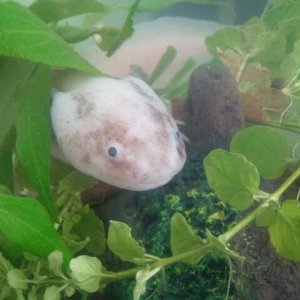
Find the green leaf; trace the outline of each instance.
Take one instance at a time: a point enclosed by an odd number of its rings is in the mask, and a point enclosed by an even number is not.
[[[294,3],[287,3],[285,0],[285,4],[268,10],[264,15],[263,17],[263,21],[273,30],[279,30],[285,34],[286,35],[290,34],[293,31],[297,29],[298,31],[300,24],[299,16],[300,12],[300,7],[296,0]]]
[[[9,133],[14,125],[15,120],[16,112],[15,102],[13,100],[13,96],[16,91],[28,80],[28,78],[33,71],[35,66],[35,64],[18,60],[5,58],[1,58],[0,61],[0,97],[1,101],[0,106],[0,147],[6,139]]]
[[[114,221],[110,221],[110,224],[108,232],[108,238],[107,243],[110,250],[123,261],[129,261],[135,263],[137,259],[141,258],[145,258],[145,249],[139,246],[138,242],[131,236],[131,228],[126,224],[122,222]]]
[[[277,213],[277,209],[276,205],[270,205],[265,207],[264,206],[261,210],[260,209],[256,215],[255,220],[255,225],[259,227],[265,227],[269,226],[274,222],[276,221]]]
[[[141,0],[136,0],[130,7],[128,10],[128,14],[126,19],[121,29],[114,29],[116,28],[106,29],[106,30],[102,32],[101,37],[102,39],[100,44],[100,48],[105,51],[107,51],[107,56],[111,56],[120,46],[122,43],[132,35],[134,31],[133,26],[133,17]]]
[[[28,251],[40,257],[47,258],[53,251],[58,250],[62,252],[64,256],[65,267],[70,260],[72,255],[58,234],[49,218],[49,216],[41,204],[37,200],[0,194],[0,231],[4,233],[11,241],[20,247],[22,247],[24,251]]]
[[[180,213],[175,213],[171,220],[170,224],[171,236],[170,240],[171,246],[172,255],[175,256],[184,253],[199,249],[199,252],[195,253],[195,255],[182,259],[182,262],[190,264],[195,264],[199,262],[205,254],[206,252],[205,248],[207,245],[206,241],[201,238],[202,237],[197,236],[191,227],[186,221],[184,217]]]
[[[4,146],[0,147],[0,167],[1,165],[0,172],[0,185],[2,186],[6,186],[9,190],[13,190],[13,162],[12,164],[13,156],[12,145],[9,145],[9,147]]]
[[[61,299],[60,292],[60,288],[57,287],[52,285],[52,286],[47,287],[44,294],[43,300],[59,300]]]
[[[74,231],[83,239],[88,237],[92,240],[87,244],[86,249],[91,254],[99,256],[104,252],[106,244],[104,225],[101,219],[100,220],[91,209],[87,214],[82,215],[79,223],[74,226]]]
[[[17,112],[16,129],[17,133],[16,146],[17,153],[23,167],[41,197],[42,204],[46,207],[53,219],[57,218],[57,216],[52,198],[50,186],[50,152],[51,124],[49,115],[50,107],[51,85],[51,74],[49,68],[43,65],[39,65],[33,75],[24,87],[19,90],[16,96],[17,100]]]
[[[103,275],[102,270],[102,265],[99,259],[95,257],[91,257],[84,255],[72,259],[70,263],[71,276],[74,280],[77,286],[82,290],[91,293],[98,291],[100,288],[100,280]]]
[[[23,249],[15,244],[1,232],[0,233],[0,253],[1,253],[15,265],[17,265],[23,258]]]
[[[101,34],[101,29],[95,28],[85,28],[74,26],[66,25],[64,26],[60,26],[56,28],[55,27],[55,32],[61,36],[66,42],[71,43],[77,43],[85,40],[91,36],[95,34]]]
[[[160,267],[153,268],[155,269],[150,270],[147,268],[143,270],[138,271],[136,274],[136,284],[134,288],[133,295],[133,299],[135,300],[139,300],[141,297],[146,291],[146,284],[149,279],[153,277],[156,273],[160,271]]]
[[[300,228],[300,213],[299,202],[295,200],[287,200],[283,202],[282,207],[278,212],[277,216],[276,221],[271,224],[268,228],[271,242],[276,249],[277,253],[282,256],[288,259],[300,262],[300,234],[299,236]]]
[[[217,49],[219,48],[223,50],[230,49],[231,49],[238,53],[242,53],[245,41],[242,32],[236,28],[232,27],[224,27],[206,38],[206,44],[209,51],[212,55],[216,56],[217,54]]]
[[[144,0],[139,4],[138,9],[138,11],[144,12],[151,11],[155,11],[165,9],[173,5],[180,3],[186,3],[186,2],[195,4],[204,5],[211,5],[222,6],[226,8],[229,12],[227,13],[230,13],[235,14],[233,9],[227,4],[222,0],[163,0],[165,1],[157,0]]]
[[[49,268],[53,273],[54,274],[59,277],[63,274],[62,268],[63,264],[63,253],[59,251],[54,251],[48,256],[48,260]]]
[[[102,4],[95,0],[83,0],[85,1],[79,0],[37,0],[28,8],[47,23],[59,21],[61,19],[67,18],[73,16],[88,13],[99,13],[103,14],[108,12],[110,10],[109,6]]]
[[[148,84],[151,85],[163,74],[168,67],[174,60],[176,56],[176,52],[177,52],[175,48],[171,46],[168,46],[167,50],[163,54],[160,59],[158,63],[155,67],[148,81]]]
[[[244,210],[250,207],[253,202],[253,197],[258,189],[260,181],[258,172],[255,166],[240,154],[232,153],[219,149],[217,149],[209,153],[204,160],[204,165],[206,174],[210,187],[214,189],[218,197],[223,201],[228,203],[238,210]]]
[[[295,83],[299,84],[300,76],[299,77],[300,63],[300,40],[296,40],[298,41],[295,41],[293,47],[293,51],[284,57],[282,61],[281,60],[280,68],[278,72],[280,72],[276,75],[285,79],[286,85],[290,84]]]
[[[15,57],[61,67],[68,67],[95,74],[100,74],[97,70],[79,56],[68,44],[37,17],[25,7],[19,4],[12,2],[0,3],[0,55]]]
[[[285,48],[286,44],[285,39],[282,33],[278,31],[270,31],[263,22],[260,18],[252,18],[242,26],[242,30],[245,40],[244,48],[244,52],[249,56],[253,58],[255,55],[255,61],[261,61],[264,63],[277,61],[282,58],[285,52]]]
[[[10,286],[15,289],[20,289],[24,290],[28,289],[28,285],[27,282],[28,280],[25,275],[21,270],[17,269],[11,269],[7,274],[7,280]]]
[[[94,186],[98,183],[98,182],[99,181],[92,177],[82,173],[78,171],[73,171],[62,179],[59,183],[58,192],[61,193],[67,193],[82,192]]]
[[[274,129],[264,126],[251,126],[253,127],[246,128],[237,133],[234,137],[230,145],[230,150],[233,152],[239,153],[243,155],[256,166],[261,176],[267,179],[273,179],[281,177],[288,165],[292,160],[287,140],[283,135]]]

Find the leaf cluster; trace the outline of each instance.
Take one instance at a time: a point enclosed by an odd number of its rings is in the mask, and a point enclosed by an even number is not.
[[[282,201],[281,196],[286,189],[299,175],[299,168],[297,168],[281,187],[274,192],[270,194],[259,189],[260,177],[267,179],[276,179],[281,177],[290,168],[294,168],[299,162],[292,157],[287,141],[281,133],[275,129],[263,126],[253,126],[242,130],[234,136],[230,146],[230,152],[219,149],[215,150],[208,154],[204,161],[208,182],[221,200],[231,205],[238,210],[242,211],[258,205],[256,209],[249,213],[247,223],[254,220],[257,226],[266,227],[269,232],[271,242],[276,249],[279,255],[298,262],[300,261],[299,252],[299,237],[298,233],[299,227],[300,209],[297,199],[290,199]],[[224,234],[221,238],[228,242],[236,233],[242,229],[245,225],[242,221],[233,228]]]
[[[247,21],[246,23],[236,27],[225,27],[207,37],[206,42],[208,48],[211,54],[219,61],[226,65],[234,75],[239,85],[245,107],[246,116],[250,121],[265,122],[270,124],[299,132],[299,71],[300,67],[299,54],[299,49],[300,38],[298,29],[300,25],[298,15],[300,8],[299,4],[294,1],[277,1],[273,0],[268,2],[264,12],[261,17],[255,17]]]

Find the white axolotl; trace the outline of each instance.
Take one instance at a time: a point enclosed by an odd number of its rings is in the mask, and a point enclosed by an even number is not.
[[[188,29],[184,28],[187,36],[179,35],[177,31],[169,31],[166,23],[161,24],[162,19],[148,24],[141,24],[136,27],[136,32],[115,55],[108,59],[95,49],[86,49],[85,55],[96,66],[110,75],[122,78],[116,79],[106,77],[94,78],[92,77],[66,81],[67,83],[61,90],[54,93],[51,115],[54,130],[58,144],[66,160],[77,169],[102,181],[121,188],[138,191],[152,189],[167,183],[182,169],[186,159],[185,145],[176,123],[165,105],[148,85],[140,79],[130,76],[130,64],[138,64],[146,71],[152,69],[168,45],[174,46],[178,53],[177,68],[191,55],[194,59],[198,50],[199,61],[204,59],[204,41],[203,30],[199,29],[199,36],[194,29],[189,33]],[[150,27],[153,33],[146,34],[145,27]],[[139,44],[136,35],[141,39]],[[138,28],[142,28],[142,36]],[[169,18],[163,18],[164,23]]]
[[[172,46],[176,49],[177,53],[175,58],[164,74],[154,83],[154,88],[161,88],[165,86],[176,72],[181,68],[188,58],[192,58],[198,66],[199,65],[211,59],[205,44],[205,38],[216,30],[222,25],[212,21],[190,19],[183,17],[162,17],[153,21],[149,21],[135,24],[134,29],[134,34],[127,40],[123,44],[111,57],[107,57],[105,53],[98,47],[92,39],[79,44],[75,48],[79,53],[93,65],[106,74],[113,77],[122,78],[127,75],[132,75],[132,71],[131,66],[136,65],[140,66],[147,74],[151,74],[163,54],[167,50],[168,46]]]

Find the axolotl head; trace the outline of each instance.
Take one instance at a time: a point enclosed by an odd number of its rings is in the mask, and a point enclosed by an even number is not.
[[[164,104],[148,85],[141,80],[133,77],[122,79],[102,78],[93,78],[79,83],[67,92],[59,92],[55,93],[51,110],[51,116],[54,130],[59,146],[68,162],[79,170],[109,184],[126,189],[140,191],[154,188],[163,185],[171,180],[173,176],[181,170],[186,160],[185,146],[175,121]]]

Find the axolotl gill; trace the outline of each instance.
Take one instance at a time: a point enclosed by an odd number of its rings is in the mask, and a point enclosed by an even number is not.
[[[185,145],[176,123],[165,105],[148,85],[140,79],[128,76],[123,79],[115,79],[107,77],[90,78],[77,82],[73,86],[69,86],[67,91],[63,92],[58,91],[54,93],[51,114],[53,127],[59,147],[67,161],[77,169],[102,181],[118,187],[130,190],[141,191],[155,188],[169,182],[182,168],[186,159]]]

